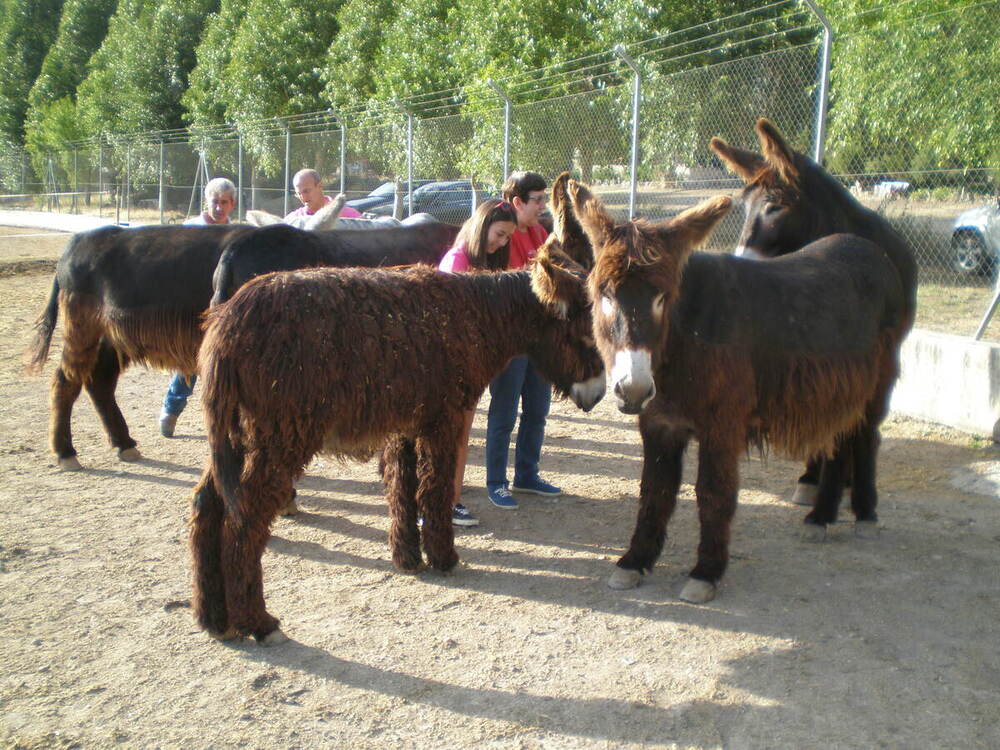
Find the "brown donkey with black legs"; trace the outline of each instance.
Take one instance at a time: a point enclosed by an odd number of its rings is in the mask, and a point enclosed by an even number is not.
[[[251,281],[209,315],[199,361],[204,383],[203,399],[210,452],[207,468],[194,492],[191,521],[195,614],[199,624],[217,638],[252,635],[265,644],[283,640],[277,620],[266,612],[262,584],[261,557],[271,524],[309,460],[320,452],[347,458],[365,458],[383,449],[384,481],[391,519],[389,538],[394,566],[409,573],[422,568],[421,544],[431,568],[448,572],[456,563],[451,515],[457,445],[465,411],[473,407],[485,388],[513,356],[528,354],[557,390],[587,410],[604,394],[603,363],[595,348],[584,271],[558,251],[558,238],[553,234],[528,272],[445,274],[424,266],[407,272],[324,269],[269,274]]]
[[[696,492],[701,531],[697,562],[680,597],[697,603],[712,600],[727,565],[731,523],[736,509],[739,480],[738,463],[750,445],[769,446],[791,457],[852,456],[855,481],[851,498],[859,528],[875,521],[875,435],[897,373],[900,319],[906,307],[897,271],[877,246],[854,235],[835,235],[767,264],[719,254],[691,253],[730,208],[729,197],[714,198],[662,223],[634,221],[618,226],[587,189],[570,181],[569,190],[577,217],[591,240],[597,259],[589,280],[596,341],[610,371],[612,389],[623,412],[638,415],[644,455],[637,525],[628,549],[608,583],[614,588],[630,588],[651,570],[662,549],[680,483],[683,452],[692,436],[699,441],[699,459]],[[805,520],[813,535],[824,533],[832,509],[818,506]]]
[[[745,219],[735,254],[748,258],[768,259],[794,252],[811,242],[835,233],[848,233],[864,237],[879,246],[896,266],[904,291],[904,306],[900,324],[900,339],[912,328],[916,305],[917,268],[912,247],[882,216],[859,203],[846,187],[808,157],[792,149],[772,123],[762,117],[755,125],[762,154],[735,147],[718,138],[712,138],[710,146],[728,168],[747,182],[741,196],[745,211]],[[830,504],[835,487],[821,483],[822,461],[812,460],[799,481],[793,501],[801,505]],[[827,476],[832,476],[838,467],[827,468]]]

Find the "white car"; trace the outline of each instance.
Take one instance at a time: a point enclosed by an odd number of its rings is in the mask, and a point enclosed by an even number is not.
[[[967,210],[958,216],[954,223],[951,237],[952,263],[953,268],[960,273],[971,275],[988,275],[994,273],[1000,263],[1000,198],[989,203]]]

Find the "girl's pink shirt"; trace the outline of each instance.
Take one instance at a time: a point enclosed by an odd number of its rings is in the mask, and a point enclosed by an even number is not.
[[[452,247],[445,255],[439,263],[439,270],[451,273],[464,272],[470,270],[472,266],[466,252],[466,247],[464,242],[460,242]]]

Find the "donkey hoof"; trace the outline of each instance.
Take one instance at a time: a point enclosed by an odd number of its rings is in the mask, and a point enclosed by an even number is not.
[[[612,574],[607,581],[607,586],[612,589],[617,590],[625,590],[635,588],[639,586],[641,579],[641,574],[639,570],[626,569],[616,566]]]
[[[816,543],[825,541],[827,531],[826,526],[814,523],[806,523],[802,531],[801,538],[802,541]]]
[[[136,447],[131,447],[129,448],[119,450],[118,455],[118,460],[125,462],[134,462],[142,459],[142,455]]]
[[[63,458],[59,458],[57,464],[59,471],[81,471],[83,468],[76,456],[70,456]]]
[[[236,639],[241,637],[241,634],[233,627],[229,627],[227,630],[221,633],[213,632],[209,631],[210,638],[220,641],[227,641]]]
[[[861,520],[855,522],[854,529],[855,536],[861,539],[875,539],[879,537],[880,531],[877,521]]]
[[[294,498],[288,502],[288,503],[280,512],[279,510],[279,515],[284,516],[293,516],[298,514],[300,510]]]
[[[263,647],[269,647],[283,644],[289,641],[289,638],[284,634],[280,628],[277,628],[264,636],[258,639],[259,645]]]
[[[791,499],[792,504],[804,506],[813,507],[818,494],[818,485],[803,483],[798,483]]]
[[[717,586],[707,581],[698,579],[690,578],[683,588],[679,596],[681,600],[693,603],[705,603],[714,599],[717,591]]]

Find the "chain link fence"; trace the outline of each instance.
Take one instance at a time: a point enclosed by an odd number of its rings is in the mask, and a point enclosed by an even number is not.
[[[177,222],[199,211],[200,189],[208,177],[227,176],[240,186],[240,210],[261,209],[280,215],[299,206],[289,187],[292,173],[305,166],[319,170],[328,189],[358,199],[385,181],[470,180],[479,196],[496,194],[504,178],[505,156],[510,170],[531,169],[551,178],[567,168],[592,187],[619,218],[626,218],[633,198],[635,215],[664,219],[716,193],[736,193],[742,183],[726,172],[707,146],[714,135],[735,145],[757,149],[753,126],[760,115],[772,120],[798,150],[812,154],[817,142],[817,91],[821,65],[819,34],[800,28],[783,36],[783,45],[685,70],[673,57],[668,64],[640,57],[638,152],[632,181],[633,96],[635,83],[629,70],[610,55],[600,72],[566,81],[550,97],[509,105],[456,106],[453,113],[428,117],[396,109],[347,126],[329,114],[311,123],[275,121],[238,133],[235,129],[125,138],[109,143],[81,146],[30,159],[26,153],[2,161],[0,207],[94,214],[124,223]],[[826,164],[863,204],[886,216],[915,248],[921,272],[921,326],[969,335],[969,318],[985,312],[992,297],[1000,243],[1000,209],[997,205],[999,162],[959,168],[908,153],[892,137],[892,117],[910,117],[903,106],[898,113],[877,113],[884,129],[863,140],[842,138],[850,123],[838,122],[837,87],[850,84],[833,77]],[[890,31],[870,32],[839,41],[866,50],[881,64],[894,42]],[[718,227],[709,250],[733,248],[742,217],[737,209]],[[965,93],[996,103],[996,90]],[[983,213],[957,222],[965,212]],[[968,311],[959,316],[948,305]]]

